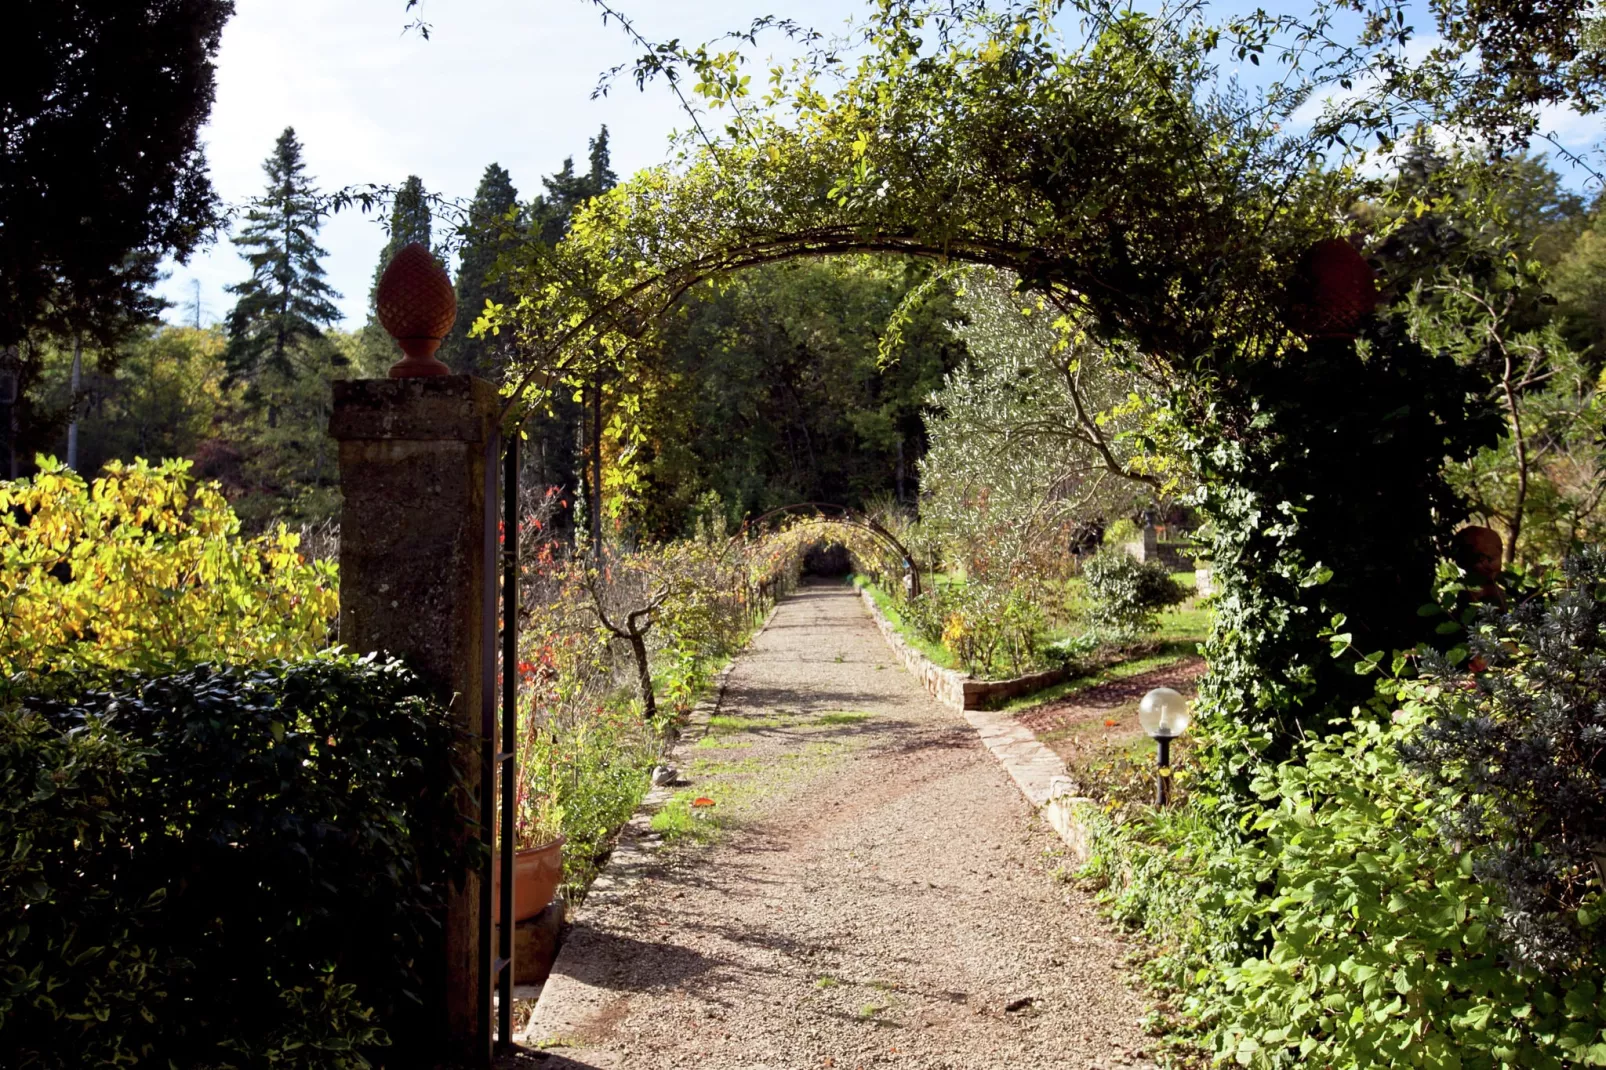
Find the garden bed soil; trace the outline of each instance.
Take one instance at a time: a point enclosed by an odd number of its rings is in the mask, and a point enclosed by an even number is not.
[[[1167,686],[1191,699],[1197,689],[1197,681],[1206,666],[1200,657],[1185,657],[1176,662],[1151,671],[1082,689],[1067,697],[1022,711],[1016,719],[1063,759],[1072,777],[1083,782],[1096,766],[1150,746],[1138,720],[1138,703],[1149,690]]]

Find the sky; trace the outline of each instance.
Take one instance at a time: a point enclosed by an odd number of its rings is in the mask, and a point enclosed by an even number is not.
[[[601,100],[591,98],[601,72],[634,59],[640,51],[616,25],[604,25],[592,0],[424,0],[422,15],[431,24],[430,39],[402,30],[410,18],[403,0],[236,0],[236,14],[226,27],[217,63],[218,93],[204,136],[214,185],[225,203],[241,204],[264,188],[263,162],[286,125],[296,129],[310,174],[324,191],[368,183],[394,186],[416,173],[428,189],[450,198],[469,198],[489,162],[505,166],[524,200],[542,191],[540,181],[572,155],[583,170],[589,141],[604,123],[609,127],[613,169],[622,177],[667,158],[670,133],[688,124],[677,100],[661,83],[641,92],[625,79]],[[768,14],[797,19],[829,34],[866,10],[862,0],[615,0],[647,39],[702,43]],[[385,236],[380,218],[352,209],[327,219],[320,236],[326,269],[348,329],[365,321],[369,286]],[[175,305],[165,315],[170,322],[193,322],[198,293],[201,323],[220,321],[234,300],[223,287],[245,279],[249,269],[224,234],[185,264],[172,264],[158,291]],[[1602,138],[1601,118],[1556,113],[1549,124],[1571,149],[1588,148]],[[758,56],[785,44],[763,41]],[[1574,171],[1570,184],[1583,186],[1586,175]],[[1244,66],[1251,85],[1258,73]]]
[[[409,20],[403,0],[238,0],[217,59],[217,98],[204,136],[213,183],[225,203],[238,204],[263,191],[262,165],[282,129],[293,125],[303,146],[308,172],[324,191],[365,183],[396,185],[416,173],[430,191],[466,199],[472,195],[487,164],[505,166],[524,199],[541,192],[540,180],[572,155],[583,170],[590,137],[607,124],[614,170],[622,176],[666,159],[670,133],[688,124],[673,95],[660,85],[641,92],[623,81],[604,99],[589,99],[602,71],[633,59],[641,51],[586,0],[426,0],[422,13],[431,25],[430,39],[401,31]],[[823,30],[835,31],[863,7],[858,0],[627,0],[622,6],[649,40],[707,41],[778,9]],[[366,319],[369,286],[386,235],[378,219],[352,208],[327,220],[320,235],[324,264],[349,328]],[[186,264],[171,264],[159,292],[175,305],[165,315],[170,322],[192,322],[197,284],[203,323],[220,320],[235,300],[223,288],[248,276],[248,267],[225,235]]]

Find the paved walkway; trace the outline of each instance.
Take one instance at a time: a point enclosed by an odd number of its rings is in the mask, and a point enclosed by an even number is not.
[[[1061,847],[958,714],[940,707],[897,665],[851,588],[819,585],[789,598],[732,671],[722,709],[705,736],[685,739],[676,755],[692,792],[715,799],[718,829],[704,843],[689,836],[656,849],[637,877],[584,905],[526,1035],[547,1054],[519,1062],[548,1068],[705,1068],[711,1070],[892,1066],[943,1068],[1102,1068],[1144,1065],[1143,1003],[1122,978],[1123,945],[1065,878]]]

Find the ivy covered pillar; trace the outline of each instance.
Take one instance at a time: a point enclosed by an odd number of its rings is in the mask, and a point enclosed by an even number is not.
[[[465,823],[476,821],[480,804],[482,747],[492,734],[496,698],[495,573],[499,397],[492,385],[468,375],[336,381],[331,433],[339,441],[339,468],[343,496],[340,550],[340,641],[354,652],[384,651],[403,657],[429,681],[461,729],[457,753],[464,784],[462,807]],[[470,872],[461,886],[447,889],[443,955],[424,968],[426,1012],[438,1018],[429,1032],[440,1039],[439,1061],[487,1066],[490,1055],[490,996],[482,947],[489,930],[479,873]]]

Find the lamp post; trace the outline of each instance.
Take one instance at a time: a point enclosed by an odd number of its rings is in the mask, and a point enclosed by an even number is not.
[[[1148,692],[1140,702],[1139,717],[1142,729],[1158,743],[1158,770],[1155,803],[1159,808],[1168,805],[1170,798],[1170,742],[1186,731],[1191,719],[1186,700],[1175,689],[1161,687]]]

